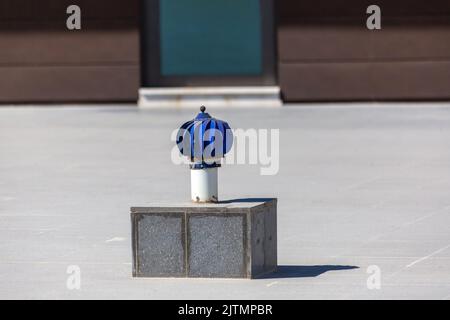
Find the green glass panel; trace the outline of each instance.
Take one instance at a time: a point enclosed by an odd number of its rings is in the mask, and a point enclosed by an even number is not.
[[[262,60],[261,9],[259,0],[160,0],[160,10],[161,72],[163,76],[178,76],[201,75],[215,76],[226,75],[260,75],[262,71]]]

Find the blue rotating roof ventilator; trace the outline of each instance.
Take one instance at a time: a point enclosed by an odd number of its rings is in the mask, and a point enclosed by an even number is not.
[[[201,111],[194,119],[187,122],[182,125],[178,132],[176,141],[179,151],[190,160],[191,178],[191,199],[195,202],[218,202],[218,169],[221,165],[221,159],[231,150],[233,142],[233,133],[227,122],[212,117],[204,111],[207,109],[202,105]]]

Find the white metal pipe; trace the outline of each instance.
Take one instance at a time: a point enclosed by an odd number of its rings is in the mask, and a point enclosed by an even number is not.
[[[197,202],[218,202],[218,167],[210,167],[212,168],[195,169],[191,169],[191,197],[192,201]]]

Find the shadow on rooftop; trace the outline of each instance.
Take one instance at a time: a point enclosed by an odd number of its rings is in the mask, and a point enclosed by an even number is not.
[[[314,265],[310,266],[292,265],[283,265],[279,266],[275,272],[258,277],[260,279],[283,278],[293,278],[312,277],[316,277],[320,275],[329,271],[341,271],[345,270],[358,269],[358,266],[342,265]]]
[[[314,265],[310,266],[294,265],[282,265],[278,266],[276,271],[272,273],[266,274],[262,276],[258,277],[259,279],[282,278],[293,278],[312,277],[316,277],[320,275],[329,271],[341,271],[345,270],[358,269],[358,266],[344,265]],[[277,198],[241,198],[239,199],[233,199],[220,201],[218,202],[224,204],[231,203],[245,203],[262,202],[271,201]]]

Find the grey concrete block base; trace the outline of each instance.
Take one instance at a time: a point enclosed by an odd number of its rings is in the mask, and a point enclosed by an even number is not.
[[[196,277],[219,278],[254,278],[276,270],[277,262],[277,199],[240,199],[213,204],[156,205],[148,207],[131,207],[133,262],[133,277]]]

